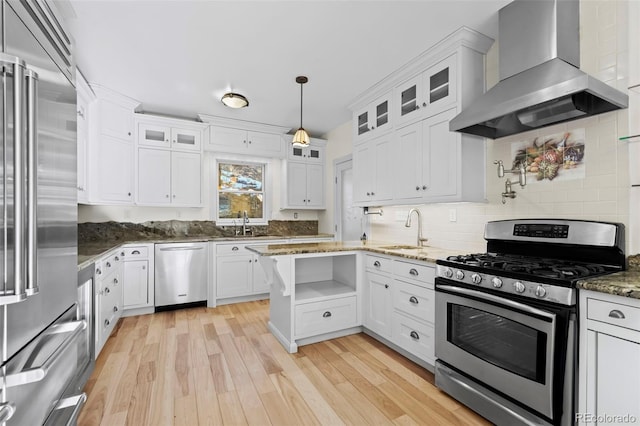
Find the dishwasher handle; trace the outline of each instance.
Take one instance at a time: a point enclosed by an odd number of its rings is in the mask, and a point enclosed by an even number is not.
[[[205,247],[200,246],[196,247],[188,246],[184,246],[180,247],[174,247],[160,248],[160,251],[190,251],[201,250]]]

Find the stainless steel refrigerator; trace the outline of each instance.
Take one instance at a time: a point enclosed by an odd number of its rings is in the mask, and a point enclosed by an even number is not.
[[[76,114],[75,69],[71,52],[72,43],[55,8],[43,0],[0,0],[2,16],[0,22],[2,80],[0,177],[0,196],[2,212],[0,273],[3,279],[0,290],[0,423],[11,425],[72,424],[85,398],[78,390],[77,375],[89,362],[86,319],[81,318],[77,298]]]

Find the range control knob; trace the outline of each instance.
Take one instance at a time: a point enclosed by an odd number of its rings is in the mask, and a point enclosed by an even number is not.
[[[463,280],[465,275],[463,271],[459,270],[457,271],[456,272],[456,278],[459,280]]]
[[[476,273],[474,273],[473,275],[472,273],[471,279],[474,284],[480,284],[482,280],[482,276]]]
[[[546,295],[546,290],[544,287],[539,285],[536,289],[535,293],[537,297],[542,298],[544,298]]]
[[[525,290],[525,286],[522,282],[518,281],[517,281],[513,283],[513,287],[516,292],[519,293],[523,293]]]
[[[444,269],[443,273],[446,278],[451,278],[453,276],[453,272],[451,268],[448,268]]]
[[[493,287],[497,288],[501,288],[503,284],[503,282],[500,278],[496,277],[494,277],[491,282],[492,282]]]

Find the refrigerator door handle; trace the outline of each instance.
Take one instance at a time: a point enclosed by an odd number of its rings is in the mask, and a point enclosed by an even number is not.
[[[8,73],[13,79],[13,202],[14,206],[13,217],[14,222],[13,231],[14,257],[13,255],[14,285],[13,289],[5,288],[3,294],[0,298],[0,305],[5,305],[23,301],[27,296],[25,285],[26,266],[24,257],[25,253],[24,241],[25,237],[25,223],[24,208],[25,204],[24,185],[25,179],[23,163],[24,159],[23,122],[23,102],[26,64],[20,58],[2,53],[0,53],[0,64],[9,69]],[[6,174],[3,182],[7,182]],[[3,170],[7,170],[6,163]]]
[[[27,297],[39,293],[37,275],[37,232],[38,228],[37,217],[37,196],[38,156],[37,89],[38,74],[31,70],[26,71],[27,134],[26,154],[27,160],[27,227],[26,231],[27,235],[27,270],[26,291]]]
[[[38,382],[44,379],[50,369],[73,343],[78,335],[83,332],[87,325],[86,320],[80,320],[52,326],[50,331],[46,333],[48,335],[62,333],[71,333],[62,342],[54,352],[38,367],[28,368],[18,373],[8,374],[5,378],[7,388]]]
[[[10,420],[14,413],[16,408],[14,403],[9,402],[4,403],[0,404],[0,424],[3,424],[9,420]]]

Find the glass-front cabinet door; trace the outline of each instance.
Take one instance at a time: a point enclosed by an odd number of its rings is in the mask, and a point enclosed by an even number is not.
[[[387,130],[391,128],[391,102],[392,98],[391,91],[368,104],[360,110],[354,113],[354,127],[355,131],[354,138],[356,143],[367,139],[374,134],[376,135],[380,134],[382,130]]]
[[[158,125],[146,123],[139,123],[138,128],[138,144],[143,145],[157,147],[162,147],[166,148],[170,147],[171,128],[167,126]]]
[[[405,124],[419,117],[419,113],[422,102],[420,98],[422,91],[422,74],[419,74],[396,87],[394,91],[395,103],[395,119],[398,125]]]
[[[450,107],[455,105],[457,99],[456,66],[457,55],[454,54],[435,65],[431,67],[423,73],[423,89],[422,98],[425,117],[429,117],[433,115],[441,112]]]
[[[185,129],[175,128],[171,128],[171,143],[173,148],[178,149],[185,150],[200,151],[201,145],[201,132],[198,130]]]

